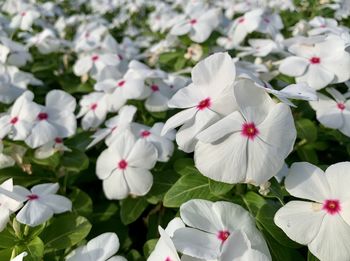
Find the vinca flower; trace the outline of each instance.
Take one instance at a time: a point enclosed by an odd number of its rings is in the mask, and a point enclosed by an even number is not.
[[[56,194],[60,186],[56,183],[47,183],[45,184],[40,184],[35,186],[30,190],[18,185],[14,186],[13,191],[21,200],[22,203],[25,203],[22,209],[17,213],[16,218],[20,223],[28,225],[33,227],[41,224],[45,222],[51,218],[55,214],[63,213],[71,210],[72,206],[72,202],[67,198],[63,196]]]
[[[285,181],[285,187],[290,194],[298,198],[302,198],[309,201],[294,200],[290,201],[277,212],[274,218],[276,224],[293,240],[301,244],[307,245],[309,249],[318,259],[326,261],[337,260],[348,260],[350,253],[350,249],[347,243],[350,233],[349,207],[350,201],[350,196],[346,181],[350,175],[349,170],[350,162],[342,162],[331,165],[324,171],[317,167],[307,162],[299,162],[292,165]]]

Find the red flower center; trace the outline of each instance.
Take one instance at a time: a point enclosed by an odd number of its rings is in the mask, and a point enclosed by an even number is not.
[[[123,56],[119,54],[117,55],[118,57],[121,61],[123,60]]]
[[[42,121],[43,120],[47,120],[48,119],[48,115],[49,114],[45,113],[41,112],[43,113],[39,113],[37,117],[38,119],[38,120]]]
[[[341,110],[344,110],[346,108],[345,104],[340,102],[341,103],[337,103],[337,107]]]
[[[211,106],[211,102],[210,98],[207,98],[199,102],[199,105],[198,103],[197,107],[199,110],[203,110],[210,107]]]
[[[155,92],[159,91],[159,86],[154,84],[152,86],[151,84],[151,89],[154,93]]]
[[[117,83],[118,88],[119,87],[120,87],[124,86],[125,82],[125,80],[123,80]]]
[[[13,117],[10,121],[11,124],[13,125],[17,123],[18,121],[18,117]]]
[[[193,25],[197,23],[197,20],[195,19],[191,19],[190,22],[191,25]]]
[[[266,23],[270,23],[270,19],[266,18],[263,18],[263,21]]]
[[[310,59],[310,63],[313,64],[319,64],[320,62],[320,58],[318,57],[311,57]]]
[[[23,17],[26,16],[26,12],[21,12],[21,14],[19,14]]]
[[[59,137],[56,137],[55,139],[55,143],[59,144],[63,143],[63,139]]]
[[[217,237],[223,242],[221,243],[225,242],[230,235],[230,232],[226,230],[222,230],[224,231],[219,231]]]
[[[99,56],[97,55],[93,55],[91,58],[93,62],[97,61],[99,58]]]
[[[29,201],[37,200],[39,197],[39,196],[35,194],[30,194],[32,195],[28,195],[27,198]]]
[[[325,200],[323,204],[323,210],[327,211],[328,214],[332,215],[336,214],[341,211],[341,208],[339,200]]]
[[[247,137],[249,139],[254,140],[255,137],[259,134],[259,130],[256,127],[254,123],[244,123],[242,127],[242,128],[241,132],[243,136]]]
[[[98,104],[96,103],[92,103],[94,104],[91,104],[90,108],[91,110],[95,110],[98,106]]]
[[[169,257],[165,257],[167,258],[163,261],[171,261],[173,260]]]
[[[246,18],[242,17],[238,19],[238,23],[242,23],[246,20],[244,19]]]
[[[122,160],[118,163],[118,167],[123,170],[125,170],[127,168],[128,164],[124,159]]]
[[[149,136],[150,136],[151,133],[149,131],[145,130],[141,132],[141,137],[145,138]]]

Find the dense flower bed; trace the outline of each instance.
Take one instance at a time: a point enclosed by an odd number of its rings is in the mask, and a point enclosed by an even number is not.
[[[71,1],[7,0],[0,4],[0,260],[91,261],[270,261],[350,261],[350,256],[350,138],[350,0],[188,0],[83,0]]]

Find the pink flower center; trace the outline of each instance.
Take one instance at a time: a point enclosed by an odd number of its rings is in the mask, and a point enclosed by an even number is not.
[[[152,86],[151,84],[151,89],[154,93],[155,92],[159,91],[159,87],[157,85],[153,84]]]
[[[207,98],[199,102],[199,105],[198,103],[197,107],[199,110],[203,110],[210,107],[211,106],[211,102],[210,98]]]
[[[346,108],[345,104],[340,102],[341,103],[337,103],[337,107],[341,110],[344,110]]]
[[[246,18],[242,17],[238,19],[238,23],[242,23],[246,20],[244,19]]]
[[[93,103],[90,107],[91,110],[95,110],[98,106],[98,104],[97,103]]]
[[[47,120],[48,119],[48,115],[49,114],[45,113],[41,112],[43,113],[39,113],[37,117],[38,119],[38,120],[42,121],[43,120]]]
[[[191,25],[193,25],[197,23],[197,20],[195,19],[191,19],[190,22]]]
[[[23,17],[26,16],[26,12],[21,12],[21,14],[19,14]]]
[[[310,59],[310,63],[313,64],[319,64],[320,62],[320,58],[318,57],[311,57]]]
[[[165,257],[167,258],[163,261],[171,261],[173,260],[169,257]]]
[[[222,230],[224,231],[219,231],[217,236],[219,240],[220,239],[222,242],[222,243],[225,242],[230,235],[230,232],[226,230]]]
[[[149,136],[150,136],[151,133],[149,131],[145,130],[141,132],[141,137],[145,138]]]
[[[242,128],[241,132],[243,136],[247,137],[249,139],[254,140],[255,137],[259,134],[259,130],[256,127],[254,123],[244,123],[242,127]]]
[[[118,58],[122,61],[124,59],[122,55],[118,54]]]
[[[122,160],[118,163],[118,167],[123,170],[125,170],[127,168],[128,164],[124,159]]]
[[[124,86],[125,82],[125,80],[123,80],[117,83],[118,88],[119,87],[120,87]]]
[[[263,18],[263,21],[266,23],[270,23],[270,19],[266,18]]]
[[[14,125],[18,122],[18,117],[13,117],[10,121],[11,124]]]
[[[97,61],[99,58],[99,56],[97,55],[93,55],[91,58],[93,62]]]
[[[323,204],[323,210],[327,211],[328,214],[332,215],[336,214],[341,211],[341,208],[339,200],[325,200]]]
[[[55,138],[55,143],[60,144],[64,143],[63,142],[62,138],[58,137]]]
[[[40,197],[39,196],[35,194],[31,194],[27,196],[27,199],[30,201],[36,200]]]
[[[85,38],[89,38],[90,37],[90,33],[88,32],[86,32],[84,36]]]

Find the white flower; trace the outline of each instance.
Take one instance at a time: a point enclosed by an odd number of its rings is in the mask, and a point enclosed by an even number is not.
[[[41,54],[48,54],[56,51],[60,48],[61,42],[56,36],[53,30],[46,28],[43,31],[36,35],[28,39],[29,46],[35,45],[38,49]]]
[[[76,119],[74,113],[76,106],[76,101],[74,97],[67,93],[61,90],[51,90],[46,96],[45,102],[45,106],[40,106],[40,110],[36,117],[33,127],[29,135],[25,140],[26,144],[32,148],[36,148],[43,145],[48,142],[53,141],[57,136],[62,138],[71,136],[75,134],[76,128]]]
[[[263,57],[273,52],[279,51],[279,47],[275,41],[268,39],[249,39],[248,42],[250,46],[251,47],[240,47],[236,49],[243,51],[236,56],[241,57],[251,55],[259,57]]]
[[[345,99],[343,95],[334,88],[326,88],[327,92],[334,98],[332,99],[318,92],[319,101],[310,102],[311,107],[316,111],[316,115],[318,120],[325,126],[333,129],[337,129],[350,138],[350,101]]]
[[[71,151],[70,149],[63,144],[63,139],[59,137],[56,137],[54,140],[50,141],[42,146],[35,150],[34,156],[39,159],[44,159],[49,157],[53,155],[54,153],[59,152],[63,153],[65,151]]]
[[[180,261],[180,259],[176,249],[169,235],[160,227],[158,229],[160,234],[160,238],[157,243],[154,250],[153,251],[147,260],[148,261],[158,261],[162,260],[171,261]]]
[[[348,186],[350,162],[343,162],[332,165],[327,168],[325,172],[313,165],[305,162],[300,162],[292,165],[288,176],[285,181],[285,186],[288,192],[293,196],[309,200],[305,201],[294,200],[289,202],[276,213],[274,220],[277,225],[293,240],[301,244],[308,245],[310,252],[314,254],[317,258],[323,261],[345,261],[350,259],[350,249],[348,243],[350,239],[350,214],[349,216],[350,196]]]
[[[153,177],[149,170],[154,167],[158,156],[157,151],[154,146],[142,139],[137,140],[131,132],[126,131],[105,150],[101,154],[98,158],[96,164],[96,173],[99,179],[103,179],[103,189],[105,194],[108,199],[121,199],[125,198],[130,194],[138,196],[142,196],[148,193],[153,183]]]
[[[260,260],[271,260],[270,254],[266,243],[262,235],[256,227],[254,220],[247,211],[240,206],[229,202],[220,201],[215,203],[206,200],[194,199],[183,204],[180,208],[180,216],[184,223],[190,227],[179,228],[174,231],[173,241],[176,249],[185,254],[193,257],[207,259],[218,259],[223,261],[254,260],[243,257],[250,254],[246,252],[257,252],[264,257]]]
[[[120,58],[118,55],[111,53],[106,53],[102,54],[98,53],[93,53],[91,54],[82,56],[78,59],[74,65],[73,70],[74,74],[78,76],[81,76],[85,74],[90,73],[91,77],[97,78],[98,76],[102,71],[104,69],[108,66],[117,66],[120,62]]]
[[[226,115],[232,112],[236,108],[232,88],[235,78],[235,66],[233,61],[227,53],[216,53],[198,63],[192,70],[192,79],[193,83],[186,87],[179,90],[169,101],[168,106],[172,108],[183,108],[186,109],[176,114],[166,121],[162,134],[166,134],[170,130],[182,125],[176,135],[176,140],[180,149],[186,152],[192,152],[197,141],[196,136],[198,133],[219,120],[222,115]]]
[[[17,140],[24,140],[29,134],[32,128],[33,123],[39,112],[40,108],[32,101],[34,97],[33,93],[27,91],[20,96],[13,105],[8,114],[3,115],[0,119],[0,137],[1,139],[8,135],[10,139]]]
[[[251,80],[241,80],[235,85],[234,90],[239,109],[216,123],[200,133],[197,137],[200,141],[195,148],[195,164],[202,174],[215,180],[230,183],[248,183],[260,185],[266,182],[282,168],[285,159],[292,150],[296,137],[296,132],[293,119],[290,108],[286,105],[282,103],[275,104],[273,101],[263,89],[256,88]],[[225,158],[225,161],[213,161],[217,158]]]
[[[24,252],[20,254],[15,257],[16,258],[11,259],[11,261],[23,261],[24,257],[28,256],[27,255],[27,252]]]
[[[18,28],[24,31],[28,31],[31,30],[32,25],[36,19],[40,17],[40,13],[32,9],[33,10],[28,9],[30,10],[23,10],[14,16],[13,16],[10,24],[10,28],[16,29]]]
[[[83,96],[79,103],[81,107],[80,111],[77,116],[77,118],[83,117],[81,122],[83,130],[87,130],[90,128],[95,128],[99,126],[105,119],[108,111],[107,112],[108,104],[106,98],[106,94],[101,92],[93,92]]]
[[[173,140],[175,139],[175,130],[169,132],[165,135],[161,137],[161,132],[164,126],[164,123],[159,122],[154,124],[151,128],[141,124],[132,123],[131,127],[135,135],[149,142],[156,148],[158,156],[158,161],[163,162],[167,162],[173,154],[174,148]]]
[[[56,195],[59,188],[58,183],[47,183],[34,186],[30,191],[24,187],[18,186],[14,186],[13,192],[22,198],[22,202],[26,202],[23,208],[17,213],[16,218],[20,223],[25,224],[31,226],[36,226],[41,224],[45,222],[51,218],[53,214],[57,214],[62,213],[67,211],[71,211],[72,205],[71,201],[67,198],[60,195]]]
[[[345,43],[339,36],[333,35],[329,35],[326,40],[312,44],[300,43],[295,44],[289,47],[289,51],[295,55],[285,58],[280,65],[279,71],[284,74],[295,77],[297,82],[307,82],[309,86],[315,89],[321,89],[332,83],[344,82],[350,78],[350,58],[350,54],[345,51]]]
[[[222,46],[226,49],[232,49],[240,44],[246,37],[250,33],[256,30],[260,24],[261,18],[263,14],[263,9],[257,9],[245,13],[244,15],[235,19],[226,37],[219,37],[217,41],[218,45]]]
[[[2,231],[6,226],[9,220],[9,216],[16,211],[22,206],[21,202],[18,201],[14,199],[3,194],[2,195],[2,191],[0,191],[0,231]],[[13,182],[12,178],[7,180],[0,185],[1,188],[10,192],[14,191],[13,190]]]
[[[26,47],[19,43],[13,41],[5,37],[0,37],[1,44],[0,47],[0,60],[2,63],[6,63],[10,65],[13,65],[18,67],[23,66],[28,62],[32,61],[32,57],[30,53],[28,51]]]
[[[220,21],[220,13],[219,9],[211,9],[207,10],[193,10],[188,16],[184,15],[177,17],[177,21],[170,31],[170,34],[175,35],[183,35],[188,34],[191,40],[198,43],[201,43],[208,39],[211,33],[218,25]]]
[[[94,87],[96,91],[103,91],[106,93],[106,97],[108,106],[108,111],[113,112],[117,111],[130,99],[143,99],[146,95],[146,89],[144,85],[144,80],[140,78],[132,77],[126,75],[126,77],[117,80],[111,79],[107,79],[96,83]]]
[[[170,99],[174,94],[177,91],[173,89],[174,86],[166,84],[163,80],[159,79],[155,79],[147,81],[146,85],[149,89],[149,93],[148,97],[145,102],[145,106],[147,110],[153,112],[157,112],[166,111],[168,108],[168,103]]]
[[[126,105],[119,109],[118,115],[108,119],[105,123],[106,128],[100,129],[95,132],[92,137],[93,141],[86,148],[90,148],[98,143],[104,139],[107,146],[108,146],[114,142],[125,130],[129,130],[135,114],[138,109],[134,106],[130,105]]]
[[[120,245],[118,236],[115,233],[109,232],[100,235],[92,239],[85,245],[79,247],[73,251],[67,256],[66,261],[128,261],[124,257],[118,256],[113,256],[118,250]]]

